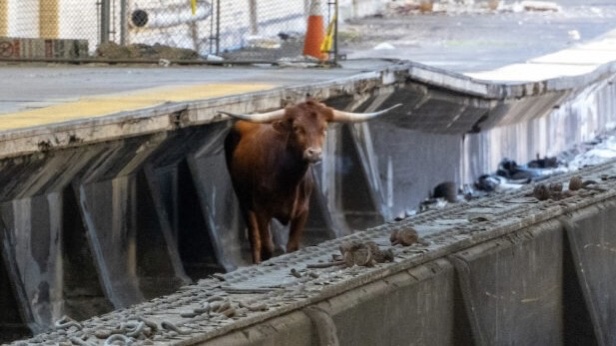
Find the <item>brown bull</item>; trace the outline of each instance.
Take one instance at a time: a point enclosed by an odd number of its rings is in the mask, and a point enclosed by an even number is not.
[[[236,122],[225,139],[225,152],[227,165],[242,212],[248,227],[253,262],[258,263],[271,257],[275,248],[270,233],[270,220],[275,218],[285,225],[290,223],[289,237],[286,249],[288,253],[298,249],[301,235],[308,216],[310,196],[313,189],[313,179],[309,169],[310,165],[320,160],[328,122],[350,122],[365,121],[385,113],[399,105],[378,112],[368,113],[351,113],[336,110],[314,100],[310,100],[286,108],[266,113],[248,115],[219,112],[242,120]]]

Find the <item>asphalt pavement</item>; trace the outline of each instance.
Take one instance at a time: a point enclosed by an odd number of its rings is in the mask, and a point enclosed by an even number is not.
[[[535,57],[562,49],[574,48],[598,37],[616,27],[616,5],[609,2],[587,2],[568,0],[562,2],[562,12],[517,12],[434,14],[365,19],[342,25],[342,51],[347,52],[349,60],[341,62],[342,68],[314,68],[261,66],[225,67],[201,66],[186,67],[170,66],[107,65],[5,64],[0,69],[0,114],[20,117],[20,113],[34,114],[36,110],[105,95],[119,95],[158,92],[157,101],[165,101],[166,95],[176,95],[168,101],[215,97],[287,86],[304,85],[343,78],[388,66],[392,61],[387,59],[409,60],[460,73],[474,73],[472,77],[488,79],[497,77],[475,72],[496,69],[516,63],[524,63]],[[551,68],[555,74],[565,70],[583,73],[593,66],[575,69],[576,61],[571,61],[565,66],[560,66],[559,59]],[[351,43],[343,40],[353,29],[363,34]],[[616,60],[611,51],[593,64]],[[388,43],[394,49],[373,49],[377,44]],[[581,57],[596,57],[596,52],[581,52]],[[500,79],[522,75],[515,70]],[[116,102],[128,102],[124,97]],[[79,109],[73,109],[73,113],[80,113]],[[81,107],[78,102],[73,108]],[[91,116],[86,112],[83,117]]]
[[[557,12],[547,11],[526,11],[512,12],[512,7],[505,7],[501,10],[489,12],[473,7],[453,9],[448,13],[406,14],[391,8],[386,17],[376,17],[354,20],[341,26],[341,51],[351,59],[360,58],[394,58],[410,60],[456,72],[474,72],[495,69],[506,65],[524,62],[529,59],[572,47],[597,38],[616,27],[616,1],[570,0],[557,0],[552,3],[559,5],[561,10]],[[515,1],[503,1],[510,5]]]

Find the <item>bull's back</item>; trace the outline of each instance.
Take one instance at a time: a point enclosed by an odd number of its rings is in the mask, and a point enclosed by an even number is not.
[[[280,140],[268,124],[256,124],[244,121],[237,121],[230,131],[225,140],[225,153],[227,166],[237,192],[247,193],[265,186],[275,185],[274,178],[276,176],[275,172],[282,153],[284,144]],[[239,189],[243,191],[237,191]]]
[[[273,150],[272,145],[272,133],[268,130],[269,125],[251,123],[246,121],[237,121],[231,129],[225,140],[225,152],[227,163],[232,174],[239,170],[249,170],[253,171],[262,169],[261,167],[267,164],[266,159],[270,154],[267,150]]]

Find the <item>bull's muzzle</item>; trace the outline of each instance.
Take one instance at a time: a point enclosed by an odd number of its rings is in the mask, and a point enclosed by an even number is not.
[[[315,163],[321,160],[322,158],[322,150],[323,149],[319,148],[309,147],[311,148],[307,148],[304,152],[304,159],[309,162],[311,163]]]

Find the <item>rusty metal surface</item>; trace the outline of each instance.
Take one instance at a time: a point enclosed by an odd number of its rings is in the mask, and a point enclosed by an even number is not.
[[[532,187],[525,188],[515,193],[508,193],[467,203],[458,204],[446,209],[427,212],[395,223],[387,224],[303,249],[297,252],[274,258],[257,266],[244,267],[227,274],[201,280],[196,284],[183,287],[176,293],[78,323],[67,319],[56,324],[56,330],[38,335],[26,341],[16,341],[12,345],[66,343],[93,345],[132,338],[136,345],[188,345],[206,341],[244,327],[256,324],[274,316],[280,316],[374,281],[466,248],[604,201],[616,197],[616,161],[553,178],[545,182],[567,182],[574,174],[598,182],[593,189],[584,189],[565,199],[540,202],[530,195]],[[309,265],[331,262],[332,255],[339,253],[339,247],[344,241],[375,241],[381,249],[391,248],[395,256],[394,262],[378,264],[373,267],[354,266],[349,268],[334,266],[326,268],[308,268]],[[416,229],[426,244],[407,247],[389,245],[390,232],[412,228]]]

